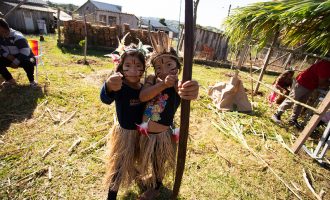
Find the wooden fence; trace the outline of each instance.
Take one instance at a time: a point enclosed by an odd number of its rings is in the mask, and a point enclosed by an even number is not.
[[[195,44],[194,46],[195,58],[199,59],[214,60],[227,60],[228,52],[228,38],[222,33],[215,32],[208,30],[200,28],[197,28],[195,34]],[[184,36],[184,32],[183,35],[181,32],[181,38],[179,42],[179,50],[183,52],[183,44],[184,40],[182,36]]]

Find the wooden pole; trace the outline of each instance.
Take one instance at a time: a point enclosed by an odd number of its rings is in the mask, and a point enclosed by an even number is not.
[[[282,67],[282,68],[286,69],[292,58],[293,54],[294,53],[289,53],[288,57],[287,58]]]
[[[24,0],[22,1],[17,5],[10,10],[5,14],[3,18],[6,19],[7,19],[10,14],[15,10],[19,8],[21,6],[27,2],[27,0]]]
[[[244,63],[247,55],[248,49],[249,51],[249,46],[251,39],[252,30],[250,30],[250,31],[247,38],[242,52],[241,52],[239,61],[237,66],[238,70],[236,70],[235,75],[236,76],[238,75],[239,71]]]
[[[304,58],[304,59],[300,64],[298,68],[298,70],[301,70],[302,67],[307,60],[308,56],[307,54]]]
[[[264,83],[262,81],[258,81],[258,80],[250,76],[249,74],[242,71],[239,72],[244,75],[258,83],[259,83],[272,91],[274,91],[280,95],[284,96],[285,98],[289,99],[294,103],[302,106],[308,109],[313,111],[314,113],[319,114],[320,114],[318,109],[317,109],[306,104],[300,102],[287,95],[286,95],[278,90],[276,89],[274,89],[274,87]]]
[[[294,49],[295,50],[279,47],[273,47],[276,49],[283,51],[291,52],[296,54],[299,55],[309,55],[307,56],[316,58],[330,61],[330,57],[322,56],[316,54],[310,53],[301,52],[300,50],[300,52]]]
[[[179,14],[178,29],[178,38],[176,50],[177,54],[179,51],[179,47],[181,39],[179,38],[183,37],[180,35],[182,34],[181,31],[181,24],[180,26],[181,20],[181,14],[182,0],[180,0],[180,7]]]
[[[249,55],[250,57],[250,69],[251,83],[251,99],[252,105],[251,103],[252,107],[252,112],[253,110],[253,106],[254,98],[253,89],[254,91],[253,86],[253,75],[252,70],[253,64],[252,63],[252,59],[251,50]],[[251,48],[252,50],[252,47]]]
[[[185,165],[187,146],[188,135],[189,127],[190,105],[190,101],[182,99],[181,103],[180,134],[177,160],[176,173],[172,197],[171,199],[176,200],[178,195],[184,171]],[[193,0],[185,0],[185,29],[184,52],[184,65],[182,81],[184,82],[192,79],[192,66],[194,38],[193,15]]]
[[[85,65],[88,64],[86,57],[87,53],[87,41],[88,43],[87,38],[88,38],[87,35],[87,27],[86,16],[84,12],[84,24],[85,38],[84,53],[84,63]]]
[[[271,44],[271,46],[268,51],[266,56],[265,61],[264,63],[258,79],[259,83],[258,81],[256,85],[256,87],[254,93],[257,94],[260,86],[260,85],[259,81],[260,82],[262,81],[264,73],[265,73],[266,69],[270,59],[271,55],[273,51],[273,47],[275,44],[278,38],[279,32],[280,31],[277,31],[274,36],[273,40]]]
[[[292,151],[297,154],[307,139],[316,127],[317,125],[320,121],[323,115],[327,112],[330,107],[330,92],[328,92],[326,96],[321,103],[318,109],[318,110],[320,114],[314,114],[311,119],[306,126],[292,147]]]
[[[58,45],[61,45],[61,36],[60,21],[60,11],[61,11],[59,7],[57,10],[57,25],[58,39]]]

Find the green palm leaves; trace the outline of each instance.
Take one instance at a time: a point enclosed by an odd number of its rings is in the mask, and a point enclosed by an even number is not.
[[[226,27],[225,32],[230,38],[231,45],[235,48],[239,48],[250,33],[254,40],[255,39],[260,47],[264,47],[269,40],[270,42],[278,30],[280,33],[280,41],[283,45],[294,46],[304,44],[307,51],[316,52],[325,55],[330,52],[330,0],[284,0],[280,1],[263,2],[252,4],[248,6],[240,8],[234,10],[234,14],[228,17],[225,22]]]

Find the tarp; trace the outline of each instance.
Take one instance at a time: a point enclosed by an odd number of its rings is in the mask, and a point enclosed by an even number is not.
[[[228,83],[222,82],[220,82],[210,87],[208,92],[209,96],[213,99],[213,102],[218,109],[224,111],[233,111],[246,112],[250,112],[252,111],[252,107],[245,92],[242,81],[236,76],[233,76]]]

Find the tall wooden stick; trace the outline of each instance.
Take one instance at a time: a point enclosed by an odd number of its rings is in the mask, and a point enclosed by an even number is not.
[[[271,46],[268,51],[266,56],[265,61],[259,76],[258,81],[262,81],[263,77],[263,76],[265,72],[271,56],[273,51],[273,47],[275,44],[278,38],[279,32],[280,31],[276,31],[276,32],[273,39]],[[261,83],[257,82],[256,87],[254,93],[257,94],[260,86],[260,84]]]
[[[310,135],[313,131],[321,119],[324,114],[330,107],[330,93],[329,91],[318,108],[319,116],[318,114],[314,114],[304,129],[299,136],[295,143],[293,144],[292,149],[294,153],[298,153],[300,149]]]
[[[174,200],[176,199],[178,195],[185,166],[186,155],[188,134],[189,128],[190,106],[190,100],[182,100],[181,105],[180,133],[177,161],[175,181],[174,184],[172,198]],[[194,31],[193,22],[193,0],[185,0],[185,29],[184,52],[184,65],[182,81],[184,82],[192,79],[192,70],[193,48]]]
[[[84,12],[84,26],[85,38],[84,53],[84,63],[85,65],[88,64],[86,57],[87,51],[87,27],[86,16]]]
[[[57,25],[58,39],[58,45],[61,45],[61,37],[60,22],[60,10],[61,12],[60,8],[58,8],[57,13]]]

